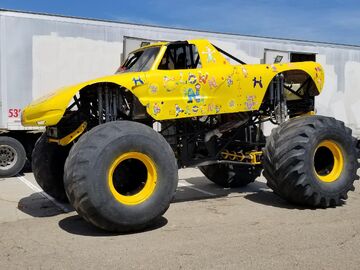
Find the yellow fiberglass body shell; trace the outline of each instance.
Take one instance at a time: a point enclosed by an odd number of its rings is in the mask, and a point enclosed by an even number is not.
[[[161,43],[153,45],[161,47],[151,69],[145,72],[122,73],[93,80],[73,86],[64,88],[32,103],[23,110],[22,121],[23,125],[31,126],[42,125],[47,126],[56,125],[62,117],[73,96],[86,86],[104,82],[115,83],[131,91],[146,108],[148,114],[156,120],[165,120],[217,114],[251,111],[258,110],[262,102],[269,84],[276,75],[288,71],[302,71],[311,77],[318,93],[320,93],[324,82],[324,73],[320,64],[313,62],[304,62],[281,64],[260,64],[232,65],[208,40],[189,40],[188,43],[195,45],[200,56],[200,67],[195,69],[161,70],[157,68],[166,50],[167,43]]]

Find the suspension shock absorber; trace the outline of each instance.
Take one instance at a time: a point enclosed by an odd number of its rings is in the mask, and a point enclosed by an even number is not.
[[[276,122],[280,124],[284,122],[286,120],[287,114],[287,108],[285,95],[284,90],[284,75],[281,73],[276,76],[276,84],[275,97],[274,110],[275,114]]]
[[[101,85],[99,85],[97,91],[98,89],[98,116],[99,124],[102,124],[103,122],[103,104],[102,89]]]

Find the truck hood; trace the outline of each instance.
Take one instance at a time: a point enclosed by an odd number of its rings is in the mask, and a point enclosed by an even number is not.
[[[23,109],[22,112],[21,121],[23,126],[52,126],[58,123],[64,114],[66,109],[74,96],[82,89],[87,86],[92,84],[105,82],[118,84],[132,91],[139,86],[146,83],[146,77],[144,72],[135,72],[130,73],[122,73],[103,77],[77,84],[72,86],[64,87],[35,100]]]

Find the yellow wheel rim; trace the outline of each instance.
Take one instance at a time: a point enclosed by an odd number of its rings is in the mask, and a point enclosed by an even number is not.
[[[157,175],[155,163],[150,157],[142,153],[136,152],[129,152],[121,155],[113,161],[110,167],[108,175],[108,183],[111,193],[118,202],[128,205],[137,205],[147,200],[151,196],[155,189],[157,180]],[[131,192],[122,190],[119,187],[125,180],[133,186],[136,182],[137,187]],[[132,171],[127,168],[125,163],[134,162],[134,159],[138,167],[132,165]],[[145,177],[138,174],[137,171],[143,171],[146,169]],[[132,175],[126,175],[126,172],[130,172]],[[122,179],[119,176],[119,172],[122,177],[127,179]]]
[[[314,168],[316,175],[319,180],[323,182],[330,183],[338,180],[343,170],[344,166],[344,159],[341,147],[335,142],[331,140],[323,140],[318,146],[315,151],[314,158]]]

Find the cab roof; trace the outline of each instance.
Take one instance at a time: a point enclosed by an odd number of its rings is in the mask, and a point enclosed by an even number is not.
[[[135,53],[135,52],[139,51],[152,47],[158,47],[173,44],[182,44],[180,43],[186,44],[191,43],[204,42],[204,41],[208,42],[208,40],[202,39],[197,39],[195,40],[191,40],[173,41],[164,41],[152,43],[148,45],[144,46],[141,47],[131,52],[131,53]]]

